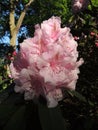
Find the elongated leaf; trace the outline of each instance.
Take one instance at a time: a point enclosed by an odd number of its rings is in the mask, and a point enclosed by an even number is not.
[[[81,94],[79,92],[75,91],[67,91],[69,92],[71,96],[75,96],[77,98],[81,101],[83,102],[87,102],[86,98]]]
[[[64,120],[59,107],[51,108],[47,108],[47,107],[40,104],[39,105],[39,109],[38,107],[39,111],[39,116],[42,128],[42,130],[66,130],[66,128]]]
[[[85,96],[84,96],[78,92],[76,91],[68,91],[68,93],[72,96],[74,96],[81,101],[85,103],[87,103],[88,102],[90,106],[94,106],[93,102],[91,102],[91,101],[86,99]]]
[[[14,114],[10,119],[6,125],[3,130],[25,130],[25,116],[24,118],[25,114],[24,115],[25,111],[25,106],[21,106]]]
[[[3,104],[4,105],[0,105],[0,126],[4,126],[11,117],[13,114],[13,112],[14,114],[16,110],[17,112],[17,107],[16,106],[9,104],[11,105],[7,105]]]

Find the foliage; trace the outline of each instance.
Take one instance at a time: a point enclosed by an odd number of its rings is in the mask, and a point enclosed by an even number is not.
[[[66,0],[62,0],[60,6],[59,5],[60,0],[56,1],[56,0],[52,1],[52,0],[48,1],[46,0],[40,1],[42,0],[36,0],[32,5],[32,7],[28,9],[27,15],[24,21],[22,26],[26,27],[28,31],[28,36],[32,36],[34,28],[35,23],[40,23],[45,19],[47,19],[54,14],[60,16],[62,19],[63,26],[68,25],[71,29],[71,31],[78,43],[79,56],[84,58],[84,63],[80,68],[81,74],[80,72],[78,83],[77,81],[77,86],[76,91],[65,91],[65,96],[64,100],[59,103],[65,122],[65,124],[67,128],[67,130],[97,130],[98,128],[98,68],[98,45],[97,47],[98,39],[98,1],[96,0],[92,0],[92,5],[89,5],[87,9],[82,12],[80,12],[77,14],[72,14],[71,9],[70,10],[71,5],[70,3],[66,4]],[[14,92],[13,87],[14,89],[14,84],[7,74],[6,67],[5,68],[6,63],[9,63],[9,59],[5,60],[5,55],[7,54],[12,56],[12,49],[11,49],[3,44],[4,45],[0,45],[0,130],[16,130],[21,128],[23,130],[30,130],[35,129],[42,130],[38,116],[38,110],[36,105],[37,104],[31,101],[27,102],[26,103],[23,99],[23,95],[17,94]],[[8,14],[4,12],[4,14],[0,20],[0,25],[2,25],[2,32],[0,32],[0,36],[3,36],[5,31],[9,30],[7,25],[5,21],[5,17],[8,18]],[[9,4],[8,1],[3,1],[6,7],[2,6],[2,13],[3,15],[3,10],[6,12]],[[19,13],[20,8],[16,11]],[[43,100],[43,98],[41,102],[45,102]],[[18,5],[17,8],[19,7]],[[67,6],[68,8],[65,7]]]
[[[84,63],[80,68],[81,73],[80,71],[79,79],[77,83],[77,87],[76,92],[79,92],[77,93],[71,93],[71,97],[67,102],[67,99],[65,99],[65,102],[69,103],[67,104],[64,103],[63,113],[64,111],[65,113],[65,117],[69,118],[70,116],[69,121],[73,123],[71,125],[72,129],[81,130],[79,129],[90,130],[96,130],[98,129],[98,125],[96,123],[98,120],[98,101],[97,103],[98,97],[98,73],[97,69],[98,65],[98,48],[97,44],[98,38],[98,8],[94,8],[94,6],[93,4],[89,10],[89,8],[78,14],[73,15],[69,20],[69,25],[74,36],[78,42],[78,49],[80,53],[79,52],[81,58],[82,56],[84,60]],[[73,108],[73,112],[70,111],[66,117],[66,111],[70,110],[69,109],[68,104],[70,104]],[[73,118],[72,118],[73,116],[75,120],[73,122]],[[75,98],[74,100],[73,96],[74,94]],[[81,122],[82,126],[80,124]],[[82,98],[81,96],[82,93]]]
[[[93,5],[97,7],[98,7],[98,1],[96,0],[91,0]]]
[[[19,43],[24,39],[26,38],[26,35],[24,35],[24,31],[22,31],[22,28],[26,28],[25,34],[26,32],[27,34],[27,36],[32,36],[34,32],[34,25],[42,22],[42,21],[47,19],[54,15],[60,16],[62,20],[62,24],[63,24],[67,23],[68,19],[72,13],[71,12],[70,8],[71,4],[70,5],[71,1],[71,0],[42,0],[44,1],[40,0],[35,0],[31,5],[27,11],[25,18],[20,28],[19,35],[18,34],[18,39]],[[5,1],[0,1],[1,9],[0,18],[1,16],[0,23],[0,30],[1,28],[0,35],[1,40],[5,35],[10,36],[10,29],[8,25],[9,25],[9,20],[10,6],[9,1],[3,0]],[[21,0],[16,1],[16,0],[15,1],[15,3],[14,1],[16,7],[15,10],[15,19],[17,23],[19,17],[25,6],[27,2],[27,0],[26,1],[24,0],[21,1]]]
[[[12,51],[13,53],[13,48],[9,46],[4,44],[0,44],[0,90],[2,93],[2,89],[6,89],[7,87],[11,82],[11,80],[9,76],[9,71],[7,69],[7,65],[11,62],[10,59],[11,61]]]
[[[29,7],[29,9],[26,16],[24,22],[23,20],[23,25],[25,25],[28,31],[29,36],[32,36],[34,33],[34,28],[35,24],[36,24],[40,23],[39,24],[44,20],[48,19],[52,16],[55,15],[53,16],[57,16],[61,17],[62,21],[62,25],[63,24],[67,23],[69,17],[71,16],[72,12],[70,11],[71,1],[69,0],[45,0],[41,1],[43,0],[35,0],[32,5],[30,9]]]

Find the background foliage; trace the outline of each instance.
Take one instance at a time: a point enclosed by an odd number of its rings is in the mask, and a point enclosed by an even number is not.
[[[28,10],[25,18],[19,32],[18,37],[18,43],[22,42],[25,38],[33,36],[34,32],[34,25],[43,21],[49,18],[53,15],[56,16],[60,16],[62,20],[62,26],[67,26],[71,28],[71,31],[78,43],[79,56],[84,58],[84,64],[80,68],[80,73],[76,88],[76,91],[71,92],[69,91],[65,91],[65,96],[64,100],[59,103],[61,110],[65,123],[67,130],[98,130],[98,0],[92,0],[92,5],[89,5],[88,8],[75,14],[72,12],[71,5],[71,0],[35,0],[31,5]],[[13,55],[14,49],[8,44],[7,46],[4,42],[3,37],[7,35],[10,39],[10,30],[8,25],[9,17],[9,0],[0,1],[0,39],[1,37],[0,44],[0,130],[17,130],[21,128],[21,130],[27,130],[36,129],[41,130],[41,128],[38,116],[38,111],[37,107],[35,103],[31,101],[27,102],[24,101],[23,96],[14,92],[14,85],[15,85],[10,77],[9,73],[7,69],[7,65],[11,62]],[[19,0],[17,4],[17,0],[16,0],[16,13],[15,17],[17,21],[19,16],[19,15],[25,5],[29,1]],[[36,124],[37,121],[37,126]]]

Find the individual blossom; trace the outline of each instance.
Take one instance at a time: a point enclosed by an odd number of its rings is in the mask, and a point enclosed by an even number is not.
[[[95,32],[90,32],[91,37],[92,36],[95,36],[96,35]]]
[[[17,54],[17,52],[15,51],[13,51],[12,56],[16,56]]]
[[[96,38],[98,39],[98,34],[96,34]]]
[[[78,36],[74,36],[74,40],[77,40],[75,41],[79,40],[79,37]]]
[[[11,52],[7,54],[5,58],[6,58],[6,60],[10,61],[8,62],[12,61],[17,54],[16,50],[15,52],[14,50],[11,54]]]
[[[77,13],[81,11],[82,10],[86,9],[89,3],[89,0],[72,0],[72,11],[75,13]]]
[[[96,47],[98,47],[98,42],[95,43]]]
[[[40,26],[38,23],[35,27],[35,31],[34,36],[33,38],[29,38],[23,41],[24,42],[20,44],[20,50],[10,65],[10,68],[12,76],[16,84],[15,87],[15,91],[17,92],[24,93],[25,100],[30,99],[39,98],[41,94],[47,101],[48,108],[49,107],[54,107],[59,103],[57,102],[63,99],[63,95],[62,90],[63,88],[71,90],[75,90],[76,84],[78,78],[79,70],[79,66],[83,63],[83,59],[78,60],[77,62],[78,54],[77,47],[77,43],[74,39],[74,38],[70,32],[70,28],[67,27],[61,28],[61,19],[58,17],[54,17],[54,16],[49,19],[42,22]]]

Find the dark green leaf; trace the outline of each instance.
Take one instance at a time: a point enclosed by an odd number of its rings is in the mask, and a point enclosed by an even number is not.
[[[11,117],[7,123],[3,130],[25,130],[25,113],[24,115],[25,111],[25,106],[21,106]]]
[[[51,108],[47,108],[47,107],[40,104],[39,105],[39,109],[38,107],[39,111],[39,116],[42,128],[42,130],[66,130],[66,126],[64,125],[67,123],[65,123],[62,115],[59,107]]]

